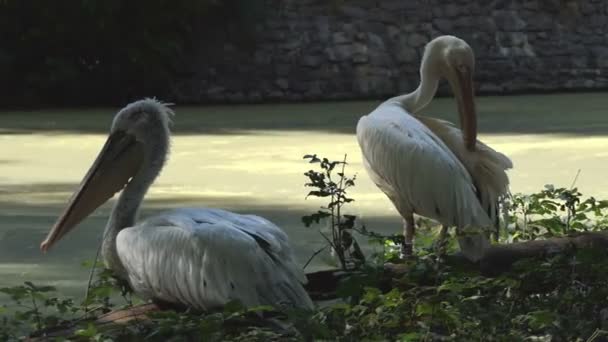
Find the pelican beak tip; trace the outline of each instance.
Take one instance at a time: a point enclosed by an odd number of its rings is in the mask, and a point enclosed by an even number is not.
[[[46,254],[50,247],[49,244],[48,240],[44,240],[40,245],[40,249],[43,254]]]

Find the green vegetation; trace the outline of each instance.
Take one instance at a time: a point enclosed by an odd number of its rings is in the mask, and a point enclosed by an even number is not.
[[[355,272],[343,279],[338,291],[341,301],[323,305],[313,312],[290,310],[278,311],[270,307],[244,308],[237,303],[230,303],[222,310],[205,314],[167,311],[150,314],[148,320],[134,320],[127,326],[97,327],[89,318],[117,307],[110,298],[119,294],[125,298],[126,307],[133,305],[133,300],[112,279],[106,271],[101,271],[82,305],[55,295],[52,287],[35,285],[29,282],[21,286],[2,288],[0,292],[10,297],[14,305],[2,307],[3,315],[0,321],[0,340],[15,340],[27,333],[34,336],[64,329],[63,338],[95,341],[134,340],[164,341],[170,338],[188,338],[208,341],[249,340],[253,341],[322,339],[352,341],[364,340],[449,341],[477,340],[490,341],[534,340],[543,341],[594,341],[607,336],[608,260],[606,250],[581,250],[571,253],[549,254],[540,260],[520,260],[507,272],[495,277],[482,276],[472,265],[459,264],[433,254],[434,249],[431,245],[422,247],[417,259],[405,261],[408,271],[401,276],[388,279],[383,275],[382,264],[395,258],[391,251],[377,255],[364,265],[361,258],[356,257]],[[608,216],[608,202],[584,197],[577,189],[558,188],[548,185],[542,191],[529,195],[516,194],[506,207],[505,228],[501,235],[501,242],[532,240],[603,229]],[[347,254],[355,246],[353,237],[354,217],[344,214],[344,204],[352,202],[344,190],[354,185],[354,180],[344,174],[345,160],[334,162],[308,154],[305,159],[320,166],[321,172],[310,170],[306,175],[314,189],[308,195],[331,199],[329,204],[320,211],[302,219],[309,224],[325,218],[331,219],[332,236],[325,239],[338,254],[342,266],[346,268]],[[381,244],[392,245],[391,238],[372,234]]]
[[[356,215],[343,214],[345,205],[354,201],[354,199],[347,197],[347,189],[355,186],[356,176],[348,177],[344,172],[346,164],[346,154],[343,161],[330,161],[326,158],[320,158],[316,154],[303,156],[312,164],[318,164],[322,172],[310,170],[304,174],[310,181],[304,185],[315,189],[308,192],[307,197],[311,196],[330,199],[328,204],[316,212],[302,217],[302,221],[307,228],[314,223],[318,224],[326,219],[329,223],[330,237],[320,230],[320,234],[327,243],[324,247],[315,252],[309,261],[305,264],[304,269],[316,254],[328,248],[336,255],[342,269],[356,268],[365,263],[365,257],[353,234],[357,230],[355,226]],[[335,169],[337,172],[331,177]]]
[[[608,206],[608,201],[604,200],[598,201],[594,197],[582,198],[582,194],[577,189],[557,188],[548,184],[543,191],[530,195],[516,195],[511,198],[507,209],[515,214],[508,217],[508,222],[513,228],[512,233],[504,237],[504,242],[523,241],[554,237],[576,232],[596,231],[605,229],[608,218],[606,210]]]

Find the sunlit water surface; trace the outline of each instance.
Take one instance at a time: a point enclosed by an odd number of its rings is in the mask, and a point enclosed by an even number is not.
[[[293,105],[268,105],[225,107],[177,107],[171,156],[167,165],[144,201],[142,217],[168,208],[186,206],[208,206],[261,215],[275,222],[289,234],[299,260],[303,264],[323,243],[315,228],[305,228],[300,221],[301,216],[316,210],[323,202],[312,197],[305,201],[304,172],[311,167],[302,159],[303,154],[314,153],[337,160],[348,154],[347,174],[358,174],[357,185],[350,194],[357,200],[346,211],[360,217],[369,229],[384,232],[395,232],[401,229],[400,219],[390,203],[368,178],[362,166],[354,131],[358,117],[372,110],[378,102],[346,102]],[[57,286],[62,293],[75,296],[83,295],[88,270],[80,264],[94,257],[111,203],[98,210],[45,256],[40,253],[38,246],[102,146],[115,108],[90,110],[59,110],[39,112],[0,112],[0,277],[0,287],[29,281]],[[530,192],[538,190],[548,183],[569,186],[580,168],[576,186],[586,194],[608,199],[608,136],[608,121],[605,116],[608,103],[604,94],[501,97],[481,98],[478,103],[480,139],[511,158],[516,166],[510,173],[513,192]],[[456,120],[451,99],[438,99],[426,114]],[[311,271],[327,267],[329,256],[323,254],[307,268]]]

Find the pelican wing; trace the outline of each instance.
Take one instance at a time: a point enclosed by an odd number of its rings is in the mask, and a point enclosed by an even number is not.
[[[357,138],[362,151],[364,163],[372,179],[389,197],[403,216],[412,212],[435,219],[445,225],[462,227],[471,226],[489,228],[490,220],[479,204],[471,177],[465,168],[445,144],[424,125],[406,112],[398,104],[387,102],[368,115],[361,118],[357,126]]]
[[[472,152],[465,148],[462,131],[449,122],[433,118],[421,116],[415,116],[420,121],[436,135],[450,149],[469,172],[477,189],[478,195],[483,207],[496,224],[497,218],[498,201],[509,193],[509,180],[506,170],[513,168],[512,162],[508,157],[501,153],[496,151],[481,141],[477,141],[476,150]]]
[[[183,304],[204,310],[220,306],[232,300],[240,300],[245,306],[270,305],[286,305],[304,308],[312,308],[312,303],[302,285],[305,280],[303,272],[296,264],[286,236],[277,226],[259,217],[250,215],[240,215],[217,209],[180,209],[153,217],[135,226],[122,230],[117,237],[117,250],[121,261],[127,272],[131,284],[136,293],[146,298],[159,299],[167,302]]]

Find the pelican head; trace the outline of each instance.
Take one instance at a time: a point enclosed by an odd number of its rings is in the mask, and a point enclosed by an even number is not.
[[[475,66],[475,58],[472,48],[463,40],[454,36],[441,36],[434,39],[427,44],[424,52],[421,73],[428,72],[438,75],[447,79],[451,87],[457,102],[461,126],[463,132],[466,148],[471,151],[475,149],[477,135],[476,118],[473,83],[472,79]]]
[[[145,192],[160,172],[165,162],[169,147],[169,128],[170,118],[173,113],[167,106],[154,99],[145,99],[130,104],[117,113],[113,121],[108,139],[63,212],[40,246],[41,250],[45,252],[95,210],[125,187],[132,189],[131,193],[135,194],[134,202],[139,200],[138,205]]]

